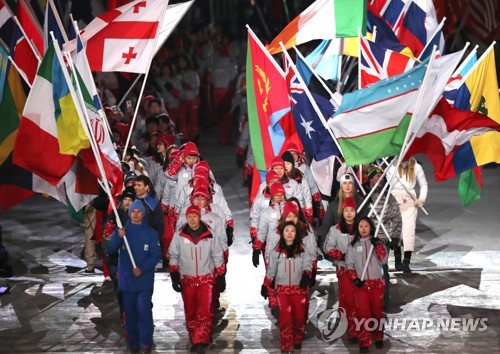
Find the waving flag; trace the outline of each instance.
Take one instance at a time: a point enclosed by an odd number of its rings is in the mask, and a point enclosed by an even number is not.
[[[328,122],[341,147],[342,153],[348,165],[356,165],[364,163],[370,163],[380,157],[393,156],[399,154],[414,110],[418,91],[426,71],[426,65],[421,64],[405,73],[380,81],[367,88],[358,90],[344,95],[341,106],[332,119]]]
[[[52,43],[47,51],[41,64],[26,103],[17,136],[14,151],[14,163],[34,173],[55,186],[68,171],[74,162],[79,151],[90,146],[82,126],[72,97],[64,76],[63,69],[56,54]]]
[[[267,48],[272,55],[282,51],[279,43],[283,42],[286,49],[290,49],[294,45],[305,43],[315,39],[332,39],[342,37],[358,37],[358,28],[360,28],[364,36],[366,33],[366,0],[316,0],[298,16],[289,23],[273,40],[267,47]]]
[[[0,39],[2,39],[5,44],[9,44],[11,42],[12,34],[13,33],[15,24],[10,10],[3,0],[1,0],[0,3]]]
[[[16,12],[16,15],[27,37],[34,45],[39,55],[44,54],[44,45],[43,38],[42,29],[38,21],[35,16],[32,12],[30,7],[25,0],[19,0]]]
[[[442,98],[439,103],[420,129],[414,142],[408,151],[407,156],[422,152],[428,156],[434,167],[435,178],[437,182],[443,181],[472,168],[493,161],[500,161],[500,124],[484,115],[469,111],[456,109]],[[488,146],[480,146],[476,140],[482,138],[486,138],[492,143]],[[493,160],[486,160],[483,155],[494,156]],[[476,152],[478,157],[475,157]]]
[[[249,123],[251,143],[255,158],[255,162],[258,170],[263,171],[268,170],[274,157],[280,153],[286,137],[279,120],[290,111],[290,106],[284,74],[281,69],[256,37],[249,31],[246,69],[247,87],[247,99]]]
[[[92,71],[116,71],[140,73],[145,73],[156,48],[155,41],[160,32],[160,23],[164,17],[168,1],[162,0],[137,0],[107,12],[95,18],[81,33],[82,39],[86,46],[86,51],[90,66]],[[64,46],[64,50],[73,51],[76,47],[76,42],[71,42]]]
[[[90,120],[90,126],[96,139],[107,180],[113,185],[113,191],[114,195],[121,193],[123,185],[123,174],[120,161],[114,147],[108,130],[104,121],[106,117],[101,107],[91,70],[88,63],[83,44],[79,35],[77,35],[77,49],[74,57],[75,73],[78,77],[79,83],[75,88],[80,89],[83,98],[82,107],[87,113]],[[95,176],[102,178],[95,157],[89,148],[82,153],[85,165]]]
[[[457,108],[477,111],[486,115],[500,124],[500,97],[498,91],[498,85],[495,61],[495,56],[491,46],[488,51],[483,54],[474,67],[467,73],[463,84],[458,90],[455,105]]]
[[[318,74],[326,79],[330,79],[336,81],[338,80],[338,76],[339,56],[342,55],[336,47],[335,49],[335,41],[330,39],[331,40],[324,40],[308,55],[304,58],[307,62]]]
[[[175,4],[169,4],[167,7],[166,12],[159,34],[157,44],[155,50],[155,54],[160,49],[168,38],[179,22],[190,8],[194,2],[194,0]]]
[[[8,65],[7,55],[8,56],[7,48],[0,44],[0,58],[1,62],[0,69],[3,76],[7,76],[2,82],[2,94],[0,97],[0,110],[2,113],[0,117],[0,149],[0,209],[7,210],[13,206],[29,197],[33,194],[32,189],[32,183],[33,177],[32,173],[12,163],[12,157],[15,140],[18,130],[20,118],[12,90],[16,87],[22,91],[20,79],[15,68]],[[25,102],[20,102],[21,107]]]
[[[325,125],[327,120],[334,114],[334,107],[328,100],[321,96],[310,92],[305,83],[296,69],[287,56],[286,60],[287,72],[286,78],[292,107],[292,112],[296,128],[302,144],[308,155],[318,161],[325,159],[333,155],[339,156],[340,152],[334,143],[333,139]],[[315,106],[322,115],[325,123],[324,125],[315,108]],[[309,99],[313,98],[314,102]]]
[[[51,31],[57,40],[60,47],[69,40],[65,30],[60,18],[57,8],[53,0],[48,0],[46,5],[44,30],[44,48],[46,52],[49,44],[52,40],[50,33]]]
[[[360,39],[360,51],[361,55],[360,60],[361,87],[363,88],[369,85],[386,78],[404,73],[413,67],[418,62],[398,52],[392,51],[381,46],[362,37]]]

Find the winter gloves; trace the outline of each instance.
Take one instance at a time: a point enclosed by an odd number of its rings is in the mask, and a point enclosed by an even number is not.
[[[358,278],[357,278],[353,280],[354,285],[358,287],[358,288],[362,288],[364,284],[364,281],[363,281]]]
[[[179,272],[177,270],[176,272],[172,272],[170,273],[172,282],[172,286],[173,290],[177,292],[181,292],[182,288],[181,283],[181,277]]]
[[[260,292],[262,297],[265,299],[267,299],[268,295],[268,290],[266,286],[267,285],[262,285],[261,288],[261,292]]]
[[[254,266],[255,267],[257,268],[259,264],[260,250],[253,250],[252,257],[252,262]]]
[[[310,282],[311,278],[310,278],[309,274],[305,273],[303,273],[299,285],[301,289],[307,289],[310,284]]]
[[[232,226],[228,225],[226,227],[226,232],[228,243],[229,248],[233,243],[234,235],[234,228]]]

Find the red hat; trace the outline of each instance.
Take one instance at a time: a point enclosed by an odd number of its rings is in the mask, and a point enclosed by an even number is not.
[[[283,160],[280,156],[276,156],[272,161],[271,165],[271,169],[275,167],[281,167],[285,168],[285,164]]]
[[[344,201],[342,207],[342,209],[344,209],[348,207],[353,208],[356,210],[356,203],[354,198],[352,197],[347,197]]]
[[[199,196],[203,197],[208,200],[210,197],[208,190],[209,189],[205,186],[204,185],[200,186],[196,186],[193,191],[191,197],[192,198]]]
[[[273,196],[277,194],[285,194],[285,189],[283,185],[279,182],[275,183],[270,187],[270,195]]]
[[[208,190],[209,190],[209,181],[205,178],[201,178],[196,180],[196,186],[195,184],[194,188],[204,188]]]
[[[197,146],[192,142],[186,142],[181,148],[184,152],[184,156],[189,156],[191,155],[196,156],[200,156]]]
[[[192,178],[192,179],[196,179],[197,181],[202,179],[207,181],[208,183],[208,175],[205,171],[199,170],[195,170],[193,175]]]
[[[285,203],[282,215],[286,217],[290,212],[292,212],[298,216],[299,214],[299,209],[297,205],[293,202],[288,201],[288,202]]]
[[[186,211],[186,217],[190,214],[195,214],[201,217],[201,210],[199,206],[192,205],[188,207]]]
[[[195,171],[199,170],[203,170],[207,172],[207,175],[210,170],[209,164],[204,160],[198,162],[195,167]]]
[[[298,148],[296,144],[292,142],[291,142],[287,145],[286,150],[287,151],[291,153],[298,153],[298,154],[300,153]]]
[[[266,177],[266,184],[270,184],[269,183],[274,180],[279,180],[280,178],[278,174],[274,170],[270,170],[272,171],[267,172]]]
[[[166,134],[162,133],[157,136],[158,138],[158,142],[162,142],[165,146],[166,147],[168,147],[174,144],[175,144],[175,136],[171,134]]]

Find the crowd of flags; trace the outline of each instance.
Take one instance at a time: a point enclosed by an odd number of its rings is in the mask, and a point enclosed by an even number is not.
[[[311,167],[318,181],[331,181],[332,165],[333,158],[340,157],[350,166],[371,162],[389,156],[402,155],[405,159],[416,153],[425,153],[433,165],[435,179],[439,182],[460,175],[459,195],[464,206],[479,198],[482,184],[480,166],[490,163],[500,163],[500,103],[493,47],[495,42],[477,59],[477,46],[471,50],[468,45],[456,52],[446,55],[443,31],[445,20],[438,21],[432,0],[317,0],[291,21],[265,48],[249,28],[248,34],[247,83],[249,117],[252,147],[256,156],[258,176],[268,169],[271,156],[280,155],[288,140],[297,137],[312,161]],[[321,40],[315,49],[304,58],[296,46],[314,40]],[[288,121],[292,116],[296,129],[284,130],[282,122]],[[322,187],[322,194],[330,190],[330,186]],[[339,21],[342,17],[349,21]]]
[[[117,71],[133,73],[146,73],[155,54],[190,7],[193,1],[170,5],[164,0],[133,1],[128,2],[97,17],[81,31],[76,26],[76,22],[61,21],[61,11],[53,0],[47,0],[43,27],[38,23],[28,2],[24,0],[19,0],[15,9],[11,9],[5,0],[0,1],[0,84],[2,120],[2,128],[0,132],[0,208],[6,210],[37,192],[49,195],[67,205],[74,212],[81,211],[98,193],[99,184],[111,197],[122,192],[123,178],[121,164],[110,136],[110,132],[91,71]]]

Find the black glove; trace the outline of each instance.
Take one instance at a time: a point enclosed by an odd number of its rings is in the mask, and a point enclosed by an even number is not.
[[[312,203],[313,209],[313,214],[314,218],[319,218],[320,216],[321,205],[321,201],[314,201],[313,199]]]
[[[353,282],[354,284],[354,285],[360,288],[362,288],[364,284],[364,281],[363,281],[358,278],[356,278],[356,280],[355,278]]]
[[[341,261],[345,261],[346,259],[346,253],[342,253],[341,260]]]
[[[234,228],[231,226],[227,225],[226,228],[226,233],[228,242],[228,246],[231,246],[233,244],[234,234]]]
[[[217,277],[217,284],[216,284],[218,288],[220,293],[224,292],[226,289],[226,283],[225,276],[223,275],[221,275]]]
[[[173,85],[169,82],[167,81],[164,85],[165,89],[168,91],[170,91],[173,87]]]
[[[267,299],[268,295],[268,290],[266,286],[264,285],[262,285],[261,288],[261,292],[260,292],[262,297],[265,299]]]
[[[393,238],[392,238],[390,242],[390,246],[389,246],[391,250],[394,250],[399,247],[399,239]]]
[[[301,289],[307,289],[310,283],[310,277],[307,273],[303,273],[299,285]]]
[[[242,168],[243,168],[244,164],[244,157],[240,154],[236,154],[236,163],[237,167]]]
[[[177,292],[181,292],[182,288],[181,284],[181,280],[180,273],[178,271],[170,273],[172,282],[172,288]]]
[[[255,268],[256,266],[256,269],[259,265],[260,250],[253,250],[252,258],[252,262]]]
[[[373,235],[370,239],[371,244],[375,247],[378,245],[380,240],[376,237],[374,236]]]
[[[313,266],[312,273],[312,278],[311,276],[309,287],[311,288],[315,286],[316,282],[317,272],[317,268],[316,270]]]
[[[165,271],[168,271],[169,265],[169,259],[165,257],[163,257],[162,260],[162,266],[164,270],[165,268]]]

